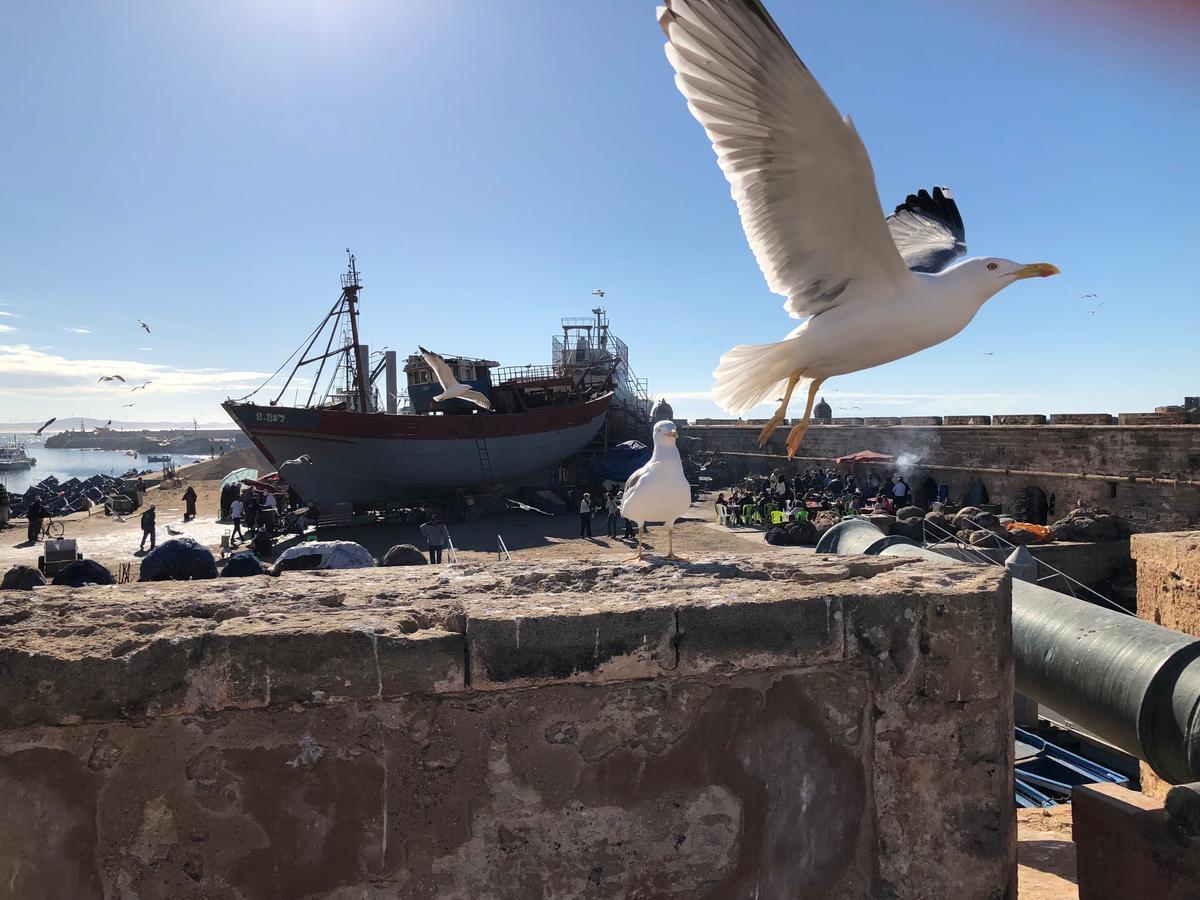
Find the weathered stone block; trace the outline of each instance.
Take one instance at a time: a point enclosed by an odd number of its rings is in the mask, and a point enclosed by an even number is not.
[[[0,705],[0,881],[13,896],[277,898],[410,897],[1003,897],[1015,890],[1007,582],[1002,574],[899,558],[813,558],[797,550],[762,557],[647,565],[432,567],[286,576],[282,579],[38,592],[0,629]]]

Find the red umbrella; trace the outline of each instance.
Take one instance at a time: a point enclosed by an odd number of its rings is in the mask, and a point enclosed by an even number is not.
[[[836,458],[836,464],[853,463],[881,463],[894,461],[894,457],[891,455],[869,450],[864,450]]]

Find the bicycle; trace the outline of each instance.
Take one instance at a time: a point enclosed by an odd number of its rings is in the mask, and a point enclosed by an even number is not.
[[[44,540],[54,540],[61,539],[64,535],[65,530],[63,525],[60,521],[56,521],[51,517],[48,516],[42,519],[38,532],[38,538]]]

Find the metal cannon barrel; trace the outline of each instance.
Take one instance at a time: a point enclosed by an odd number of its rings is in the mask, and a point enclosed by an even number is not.
[[[1200,641],[1187,635],[1015,578],[1012,583],[1013,647],[1017,689],[1125,751],[1147,762],[1159,776],[1174,784],[1200,780]],[[887,536],[865,520],[851,519],[838,524],[823,535],[816,549],[820,553],[914,556],[952,565],[972,565],[923,548],[906,538]]]

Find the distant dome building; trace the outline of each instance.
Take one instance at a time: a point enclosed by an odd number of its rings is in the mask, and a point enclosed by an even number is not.
[[[651,416],[653,422],[668,420],[673,420],[674,416],[673,409],[664,398],[659,400],[657,404],[653,408]]]
[[[824,398],[822,397],[815,407],[813,414],[813,418],[817,420],[829,420],[833,417],[831,408]]]

